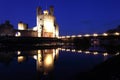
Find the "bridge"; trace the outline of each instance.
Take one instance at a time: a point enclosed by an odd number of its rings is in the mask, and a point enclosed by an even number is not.
[[[44,44],[48,43],[46,44],[59,43],[63,43],[63,45],[69,44],[67,45],[73,44],[80,45],[84,46],[82,45],[102,45],[100,44],[105,45],[120,45],[120,33],[118,32],[114,32],[116,33],[108,33],[96,34],[98,33],[90,34],[78,35],[74,35],[68,36],[70,35],[55,37],[56,38],[44,37],[22,37],[6,36],[1,36],[0,39],[0,43],[4,44],[8,44],[8,43],[12,45],[15,44],[35,44],[39,43],[40,44],[44,43]]]
[[[68,36],[70,35],[63,36],[58,37],[61,39],[67,38],[71,38],[80,37],[78,38],[87,37],[105,37],[116,36],[120,36],[120,33],[118,32],[114,32],[116,33],[108,33],[96,34],[98,33],[90,34],[78,35],[74,35]]]
[[[69,35],[64,36],[60,36],[59,39],[60,39],[65,43],[71,43],[69,42],[73,43],[72,42],[77,44],[81,43],[79,44],[90,44],[95,45],[93,44],[97,45],[101,44],[105,44],[109,45],[107,44],[111,45],[109,44],[114,45],[120,45],[120,33],[118,32],[114,32],[116,33],[108,33],[96,34],[98,33],[91,34],[77,35],[73,35],[69,36]]]

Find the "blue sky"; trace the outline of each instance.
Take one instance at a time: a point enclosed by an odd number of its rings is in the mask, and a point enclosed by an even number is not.
[[[109,29],[116,28],[119,24],[120,26],[120,0],[0,0],[0,23],[4,23],[6,20],[10,20],[11,24],[13,24],[17,29],[17,23],[20,21],[22,21],[28,24],[30,28],[36,25],[36,7],[38,6],[42,6],[43,9],[48,9],[49,5],[53,5],[55,8],[55,14],[57,21],[59,25],[60,31],[60,35],[71,35],[75,34],[75,35],[79,34],[92,33],[100,33],[104,32]]]

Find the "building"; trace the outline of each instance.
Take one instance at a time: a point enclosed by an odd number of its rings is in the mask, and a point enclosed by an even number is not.
[[[27,37],[38,37],[38,35],[37,31],[32,30],[34,29],[29,29],[28,26],[28,24],[26,24],[21,21],[18,23],[18,29],[14,31],[16,32],[15,36],[20,37],[20,36]]]
[[[0,24],[0,36],[14,36],[15,32],[14,27],[13,29],[13,25],[11,25],[9,21],[7,21],[3,24]]]
[[[35,29],[38,33],[38,37],[58,37],[59,36],[59,32],[58,25],[56,22],[56,20],[54,14],[54,10],[53,6],[50,6],[49,12],[48,10],[45,10],[43,12],[41,7],[39,7],[37,9],[37,20],[36,27],[34,27],[34,31]]]
[[[18,23],[18,29],[12,29],[14,28],[7,23],[6,22],[5,25],[1,27],[0,28],[0,35],[9,35],[18,37],[22,36],[20,37],[24,36],[22,37],[49,37],[53,38],[54,37],[58,37],[59,35],[59,30],[58,25],[56,21],[56,19],[54,15],[54,8],[55,7],[51,6],[50,5],[49,10],[43,10],[43,12],[41,7],[39,7],[37,8],[36,21],[36,26],[31,29],[28,28],[28,24],[26,24],[21,21]],[[7,24],[8,27],[6,27],[6,24]]]
[[[58,25],[56,22],[56,19],[54,15],[54,7],[52,6],[51,5],[49,11],[47,10],[42,11],[42,8],[40,7],[37,8],[37,12],[36,16],[37,14],[36,19],[36,27],[33,27],[33,29],[28,29],[28,28],[27,24],[23,23],[22,22],[18,23],[18,30],[16,35],[16,37],[18,33],[18,36],[25,36],[40,37],[58,37],[59,36],[59,32]]]

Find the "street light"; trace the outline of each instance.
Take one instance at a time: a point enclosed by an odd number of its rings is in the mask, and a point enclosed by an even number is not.
[[[120,35],[120,33],[116,32],[113,34],[117,36]]]
[[[107,33],[103,33],[103,36],[108,36],[108,34]]]
[[[93,36],[96,37],[99,35],[95,33],[94,32]]]

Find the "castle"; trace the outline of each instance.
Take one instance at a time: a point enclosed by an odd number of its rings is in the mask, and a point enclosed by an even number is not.
[[[39,7],[37,8],[36,21],[36,26],[31,29],[28,28],[28,25],[20,21],[18,24],[18,29],[12,29],[14,28],[10,26],[13,26],[11,25],[10,24],[8,21],[4,24],[0,25],[0,35],[3,36],[7,35],[8,36],[24,37],[49,37],[53,38],[55,37],[59,37],[59,30],[58,25],[56,21],[56,19],[54,15],[54,8],[55,7],[51,6],[50,5],[49,10],[44,10],[43,12],[41,7]]]

